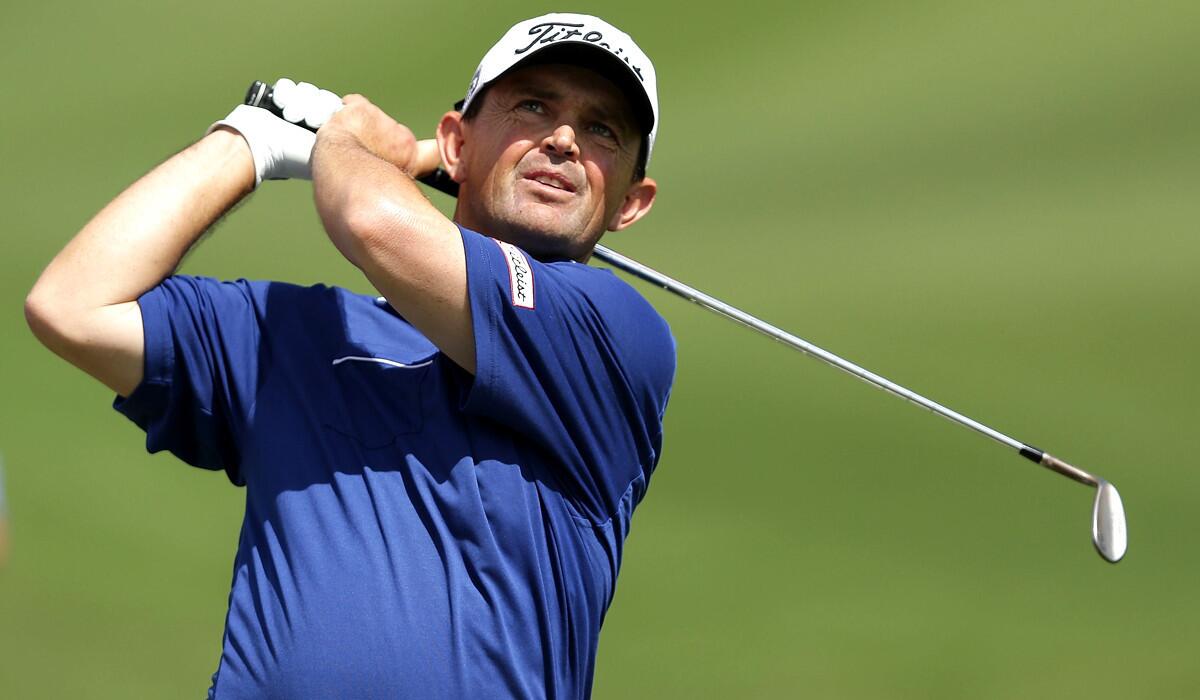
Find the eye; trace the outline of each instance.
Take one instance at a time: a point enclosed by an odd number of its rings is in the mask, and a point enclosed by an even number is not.
[[[594,123],[589,126],[589,130],[593,133],[604,138],[614,141],[618,140],[615,130],[603,123]]]
[[[527,99],[519,102],[518,109],[540,114],[545,112],[545,105],[540,101],[532,99]]]

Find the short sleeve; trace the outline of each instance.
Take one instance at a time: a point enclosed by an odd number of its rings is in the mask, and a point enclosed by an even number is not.
[[[636,504],[659,457],[662,441],[662,421],[675,371],[675,346],[666,323],[634,289],[607,271],[572,262],[542,263],[515,247],[462,228],[476,351],[476,374],[464,408],[471,413],[498,421],[550,454],[578,507],[601,522],[613,516],[632,485]]]
[[[167,450],[192,466],[215,470],[224,469],[235,484],[245,484],[239,469],[238,441],[253,403],[259,360],[260,325],[251,282],[222,282],[204,277],[172,276],[144,294],[138,301],[142,313],[145,341],[145,363],[142,383],[127,397],[117,397],[113,406],[145,431],[148,452]]]

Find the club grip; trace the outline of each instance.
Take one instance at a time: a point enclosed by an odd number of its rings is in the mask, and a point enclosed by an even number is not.
[[[244,104],[265,109],[283,119],[283,110],[273,101],[273,92],[271,86],[262,81],[254,80],[249,87],[244,98]],[[415,178],[420,182],[437,190],[454,197],[458,195],[458,184],[443,169],[439,168],[433,172],[420,177]],[[315,132],[317,130],[311,128],[304,124],[297,125]]]

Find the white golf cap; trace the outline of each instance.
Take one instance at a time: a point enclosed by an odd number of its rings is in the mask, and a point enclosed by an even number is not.
[[[537,54],[536,63],[562,62],[591,68],[613,80],[634,103],[634,108],[646,123],[646,160],[648,164],[657,131],[659,120],[655,70],[650,60],[629,35],[597,17],[573,13],[552,13],[520,22],[512,27],[485,55],[477,67],[465,97],[458,108],[465,112],[485,87],[516,66],[527,63]]]

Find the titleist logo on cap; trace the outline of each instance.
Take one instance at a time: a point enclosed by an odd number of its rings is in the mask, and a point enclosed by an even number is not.
[[[530,42],[523,47],[515,50],[513,55],[519,55],[528,51],[537,45],[571,40],[574,36],[580,38],[576,41],[584,41],[607,50],[614,56],[623,60],[634,72],[641,81],[645,81],[639,66],[631,63],[628,56],[621,56],[626,50],[622,47],[614,47],[608,42],[604,41],[604,36],[601,31],[593,30],[587,30],[585,23],[549,22],[533,25],[529,30],[529,35],[533,37]]]

